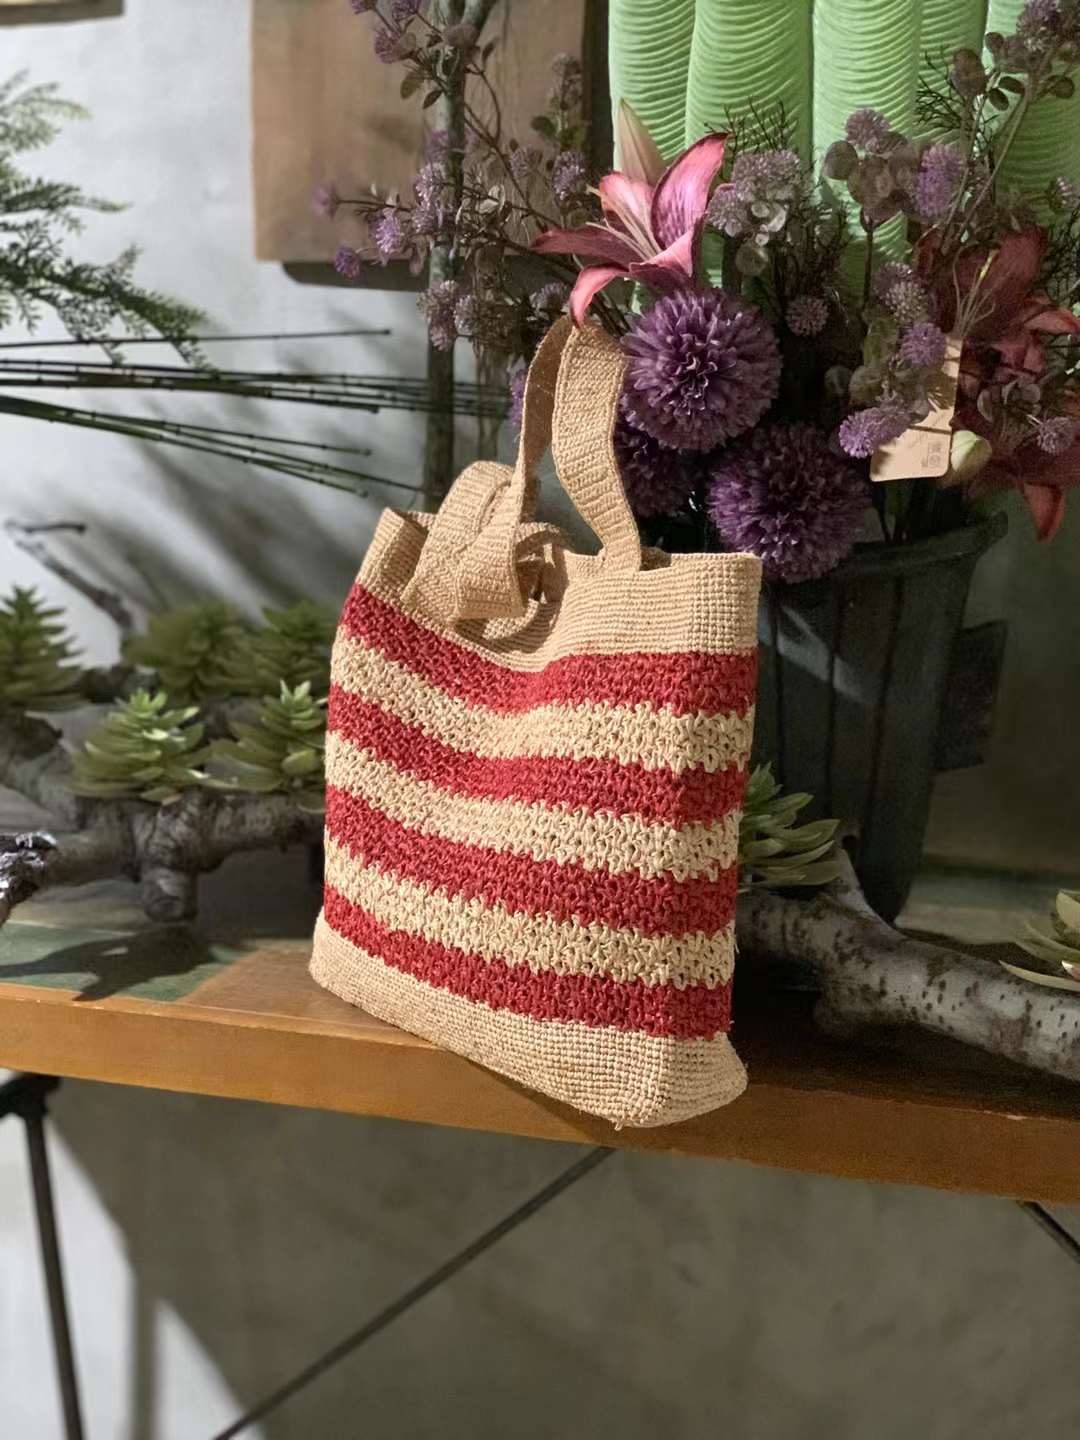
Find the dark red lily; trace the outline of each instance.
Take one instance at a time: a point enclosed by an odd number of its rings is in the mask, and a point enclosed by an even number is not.
[[[569,297],[574,322],[581,324],[594,297],[611,282],[624,278],[640,281],[662,294],[693,284],[712,184],[723,163],[727,135],[711,133],[691,146],[656,179],[659,152],[641,121],[624,101],[619,113],[619,152],[626,169],[605,175],[597,187],[604,219],[572,230],[552,229],[541,233],[531,247],[539,253],[572,254],[601,262],[584,267]]]

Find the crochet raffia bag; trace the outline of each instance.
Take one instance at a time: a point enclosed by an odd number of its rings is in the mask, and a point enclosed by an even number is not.
[[[478,461],[460,476],[436,516],[386,510],[345,607],[333,654],[327,749],[326,890],[310,967],[317,982],[367,1011],[572,1105],[624,1125],[656,1125],[704,1112],[738,1096],[747,1078],[729,1039],[738,825],[752,731],[759,562],[753,556],[644,552],[618,476],[611,438],[624,367],[619,345],[599,329],[559,322],[545,338],[529,372],[517,466]],[[524,520],[533,505],[534,471],[550,440],[560,481],[604,547],[597,556],[575,553],[561,531]]]

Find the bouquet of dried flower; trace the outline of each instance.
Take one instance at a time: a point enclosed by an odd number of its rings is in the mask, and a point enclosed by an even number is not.
[[[566,55],[555,60],[549,104],[526,138],[506,136],[486,69],[493,42],[481,46],[475,24],[449,23],[419,0],[350,0],[355,11],[371,13],[378,57],[404,66],[402,93],[433,107],[452,91],[458,98],[458,132],[433,129],[410,195],[320,195],[325,211],[354,211],[367,225],[364,246],[342,246],[336,267],[348,277],[369,263],[407,260],[417,271],[437,253],[438,277],[419,296],[434,346],[451,347],[459,335],[511,367],[512,404],[539,336],[566,305],[579,324],[589,315],[621,338],[629,364],[615,441],[628,496],[649,540],[675,548],[715,545],[758,553],[771,580],[798,581],[825,575],[864,537],[900,543],[954,527],[991,491],[1019,490],[1044,541],[1056,532],[1080,468],[1080,324],[1080,188],[1064,176],[1036,195],[1007,186],[1003,166],[1028,110],[1070,98],[1080,57],[1080,0],[1028,0],[1011,35],[988,34],[985,60],[969,48],[956,51],[919,95],[920,135],[900,133],[874,108],[855,109],[816,172],[796,150],[783,112],[754,107],[666,163],[648,130],[624,102],[616,118],[617,170],[589,176],[581,67]]]

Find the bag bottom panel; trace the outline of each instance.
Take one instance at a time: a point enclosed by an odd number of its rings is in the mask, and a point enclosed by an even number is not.
[[[336,933],[320,914],[309,971],[322,987],[373,1015],[583,1111],[603,1117],[618,1126],[646,1127],[675,1123],[727,1104],[745,1090],[747,1074],[727,1036],[684,1040],[589,1026],[579,1021],[543,1021],[477,1004],[396,970]]]

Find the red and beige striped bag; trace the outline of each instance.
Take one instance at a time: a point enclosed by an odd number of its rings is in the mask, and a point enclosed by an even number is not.
[[[745,1072],[729,1040],[738,825],[752,731],[759,562],[753,556],[644,552],[618,477],[611,437],[623,373],[622,351],[603,331],[560,323],[546,337],[529,372],[518,464],[475,463],[460,476],[436,516],[386,510],[343,613],[333,655],[327,750],[326,889],[310,967],[317,982],[370,1012],[558,1099],[627,1126],[672,1123],[729,1102],[745,1088]],[[553,527],[524,522],[549,436],[561,483],[602,543],[599,555],[578,554]]]

